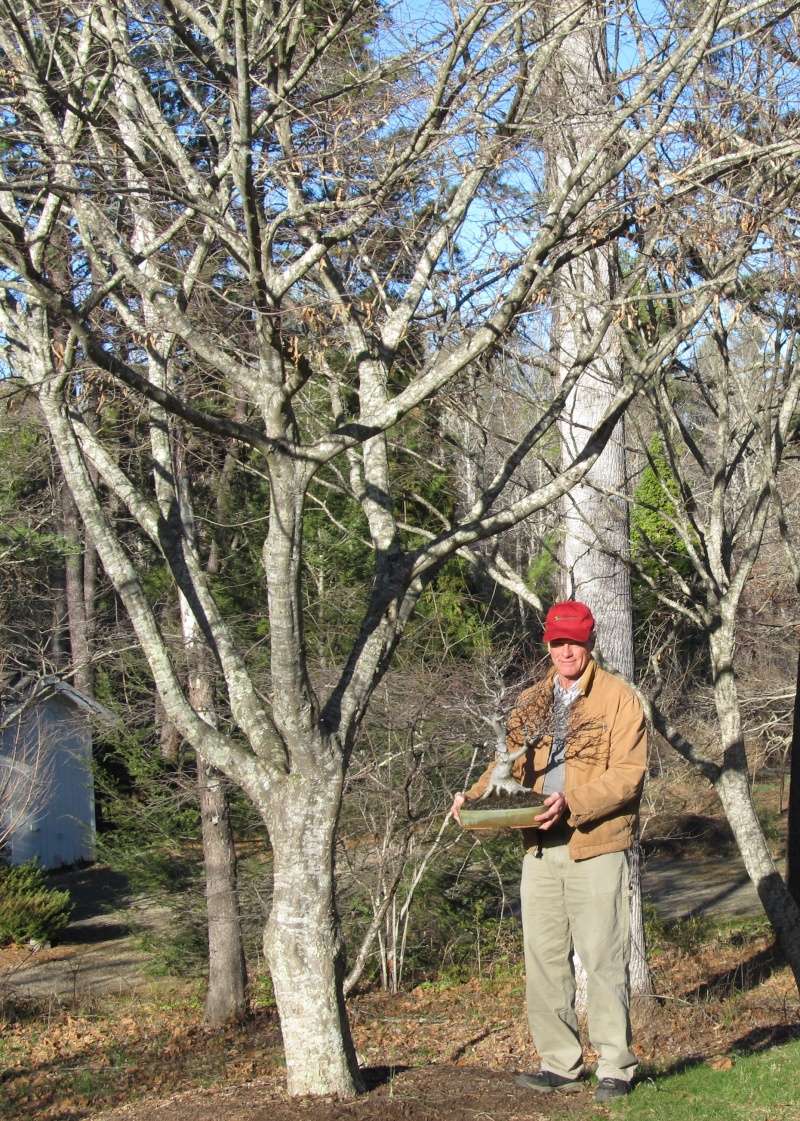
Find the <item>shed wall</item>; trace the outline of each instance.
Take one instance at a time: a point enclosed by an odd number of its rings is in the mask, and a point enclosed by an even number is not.
[[[57,695],[48,698],[26,711],[3,735],[0,753],[13,762],[16,773],[5,814],[6,829],[11,831],[6,843],[6,856],[15,865],[35,857],[47,869],[95,858],[95,824],[93,782],[91,766],[91,730],[85,715],[67,700]]]

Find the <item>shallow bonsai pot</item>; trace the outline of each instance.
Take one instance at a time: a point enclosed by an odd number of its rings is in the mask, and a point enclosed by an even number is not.
[[[464,828],[474,831],[525,828],[538,828],[534,820],[542,811],[542,805],[529,805],[524,806],[493,809],[469,809],[462,807],[460,811],[461,822]]]

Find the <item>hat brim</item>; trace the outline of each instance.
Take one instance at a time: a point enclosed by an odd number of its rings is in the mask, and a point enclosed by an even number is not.
[[[555,626],[557,627],[545,629],[543,636],[543,642],[548,643],[560,639],[576,642],[583,643],[589,642],[593,633],[593,628],[580,627],[570,628],[566,626]]]

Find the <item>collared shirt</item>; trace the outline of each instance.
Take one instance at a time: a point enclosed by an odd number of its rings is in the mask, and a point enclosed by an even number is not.
[[[554,678],[552,720],[552,743],[548,762],[545,772],[542,792],[546,795],[564,790],[565,776],[565,758],[569,708],[583,693],[577,681],[568,688],[563,687],[557,674]]]

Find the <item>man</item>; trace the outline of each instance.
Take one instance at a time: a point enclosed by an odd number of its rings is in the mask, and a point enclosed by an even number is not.
[[[514,765],[514,777],[546,796],[543,811],[535,820],[538,828],[522,830],[524,854],[521,883],[521,903],[526,972],[526,1000],[531,1033],[541,1060],[540,1071],[517,1077],[519,1084],[540,1093],[581,1089],[585,1078],[575,1010],[574,946],[587,972],[587,1011],[590,1038],[598,1056],[596,1100],[603,1102],[630,1092],[636,1061],[632,1052],[628,992],[629,926],[629,889],[627,852],[633,840],[646,764],[646,730],[641,706],[627,683],[599,667],[592,656],[596,623],[586,604],[569,601],[555,604],[546,615],[544,636],[553,665],[544,681],[521,693],[507,723],[508,750],[528,747]],[[489,783],[492,764],[468,791],[456,794],[450,811],[458,821],[463,802],[480,798]]]

